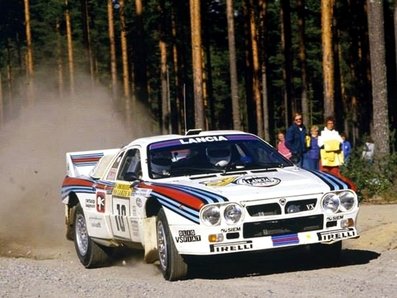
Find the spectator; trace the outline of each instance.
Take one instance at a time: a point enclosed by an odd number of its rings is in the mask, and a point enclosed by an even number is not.
[[[286,147],[285,142],[285,135],[284,133],[280,131],[278,134],[278,138],[277,147],[278,152],[282,154],[282,155],[288,159],[292,158],[291,157],[291,154],[290,150]]]
[[[310,136],[306,137],[308,138],[307,147],[307,151],[305,154],[304,160],[303,167],[309,170],[319,170],[320,149],[318,145],[318,140],[319,130],[318,126],[313,125],[315,126],[312,126],[310,132]]]
[[[342,149],[344,157],[344,163],[347,164],[348,162],[351,151],[351,145],[349,141],[347,140],[345,132],[340,134],[341,136],[343,141],[342,144]]]
[[[320,170],[332,173],[336,176],[341,177],[340,171],[339,167],[344,163],[342,148],[341,147],[343,140],[339,133],[334,129],[335,121],[334,117],[327,117],[326,119],[325,126],[320,135],[318,139],[318,144],[321,149],[320,152],[320,160],[321,158]]]
[[[363,159],[371,163],[373,162],[374,152],[375,148],[375,144],[373,142],[372,138],[369,136],[368,136],[364,145],[362,156]]]
[[[301,167],[303,166],[303,155],[306,150],[305,140],[306,134],[306,129],[303,124],[302,113],[295,113],[293,118],[294,122],[288,129],[286,135],[286,139],[285,144],[287,148],[291,151],[291,156],[290,160],[297,165]]]

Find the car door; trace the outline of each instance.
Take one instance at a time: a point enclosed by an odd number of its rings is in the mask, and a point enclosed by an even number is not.
[[[131,231],[129,221],[132,215],[132,207],[131,200],[132,192],[131,185],[133,181],[141,177],[142,174],[141,169],[140,153],[138,148],[134,148],[127,150],[120,162],[114,187],[111,196],[112,208],[111,223],[114,236],[121,238],[130,240],[136,237],[132,237],[133,231]]]

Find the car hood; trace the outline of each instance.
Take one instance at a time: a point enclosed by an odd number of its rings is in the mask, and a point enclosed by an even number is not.
[[[230,173],[219,175],[212,175],[196,177],[186,177],[175,180],[169,180],[165,183],[161,182],[152,182],[150,188],[155,187],[167,188],[172,189],[195,196],[204,196],[208,198],[207,203],[211,202],[211,198],[215,198],[212,201],[235,201],[235,202],[269,198],[295,196],[313,194],[320,194],[331,190],[346,189],[350,187],[338,178],[326,173],[311,171],[307,171],[297,167],[289,167],[287,168],[267,170],[251,172]]]

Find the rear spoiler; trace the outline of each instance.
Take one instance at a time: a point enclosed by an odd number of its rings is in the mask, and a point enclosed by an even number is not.
[[[114,155],[121,150],[118,148],[116,149],[94,150],[88,151],[70,152],[66,153],[66,159],[67,175],[70,177],[89,176],[102,157],[105,156]]]

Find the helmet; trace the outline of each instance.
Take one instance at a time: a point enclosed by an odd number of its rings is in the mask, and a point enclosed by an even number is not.
[[[171,158],[171,153],[169,152],[160,152],[158,153],[152,153],[151,155],[151,159],[150,168],[152,175],[157,176],[168,176],[171,174],[169,173],[172,161]]]
[[[226,144],[219,145],[221,144],[216,144],[215,146],[211,146],[206,148],[206,155],[209,162],[214,165],[219,166],[224,166],[228,164],[231,160],[231,149],[229,144],[225,145]]]

